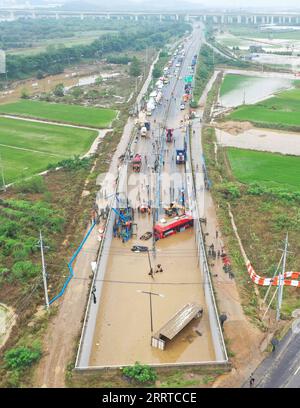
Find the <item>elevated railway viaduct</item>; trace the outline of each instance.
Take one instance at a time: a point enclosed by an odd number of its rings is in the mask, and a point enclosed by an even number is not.
[[[143,19],[170,20],[183,20],[188,21],[191,19],[197,19],[204,22],[213,22],[219,24],[247,24],[251,25],[262,24],[274,24],[295,25],[300,24],[300,12],[296,13],[280,12],[257,12],[253,13],[248,11],[211,11],[207,10],[167,11],[101,11],[97,10],[93,11],[80,11],[64,10],[58,7],[48,8],[35,7],[21,8],[4,7],[0,9],[0,20],[13,20],[21,18],[54,18],[56,19],[70,17],[77,17],[81,19],[89,17],[104,19],[124,19],[139,20]]]

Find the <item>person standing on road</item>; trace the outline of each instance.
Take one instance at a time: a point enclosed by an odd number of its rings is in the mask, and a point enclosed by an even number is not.
[[[255,378],[253,377],[253,373],[251,373],[249,382],[250,388],[254,388]]]

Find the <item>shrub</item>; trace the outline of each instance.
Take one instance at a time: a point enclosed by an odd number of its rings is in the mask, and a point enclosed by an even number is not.
[[[15,261],[20,261],[27,258],[29,254],[29,251],[24,248],[20,246],[15,247],[12,252],[13,257]]]
[[[240,191],[238,186],[233,183],[225,183],[223,184],[218,186],[217,189],[220,192],[226,197],[224,198],[236,198],[240,197]]]
[[[2,221],[0,225],[0,236],[3,237],[10,238],[12,239],[17,238],[19,226],[17,222],[16,221],[12,221],[8,220],[6,221]]]
[[[141,74],[141,63],[139,59],[135,57],[133,57],[131,62],[129,72],[130,76],[137,77]]]
[[[24,99],[29,99],[29,94],[27,89],[25,88],[24,87],[21,91],[21,98]]]
[[[134,366],[125,367],[122,369],[122,373],[127,377],[131,378],[140,383],[146,383],[153,382],[157,379],[157,375],[154,369],[146,365],[142,365],[138,362],[136,362]]]
[[[15,184],[15,189],[17,192],[28,193],[40,193],[45,192],[46,188],[43,177],[41,176],[37,176],[30,178],[31,179],[21,181]]]
[[[76,156],[72,159],[66,159],[56,164],[50,164],[48,165],[48,169],[54,169],[57,167],[62,167],[69,170],[76,170],[82,168],[88,169],[91,163],[91,156],[90,158],[86,158],[80,159],[80,156]]]
[[[39,360],[41,356],[41,349],[39,345],[34,348],[22,347],[13,348],[7,351],[4,356],[4,360],[8,368],[16,370],[20,370],[31,365],[35,362]]]
[[[35,276],[39,273],[39,267],[31,262],[32,261],[18,261],[13,265],[12,269],[12,273],[15,278],[22,281]]]

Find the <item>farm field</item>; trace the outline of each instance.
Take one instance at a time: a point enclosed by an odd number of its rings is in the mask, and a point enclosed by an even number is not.
[[[283,128],[296,127],[300,127],[300,88],[285,91],[280,93],[276,96],[253,105],[246,105],[238,108],[230,114],[227,118],[232,120],[243,121],[251,121],[258,124]]]
[[[228,107],[236,107],[240,105],[253,106],[253,104],[263,101],[279,92],[290,89],[293,85],[293,80],[285,78],[251,76],[247,75],[226,74],[222,83],[220,93],[220,101],[223,106]]]
[[[267,39],[281,39],[300,40],[300,30],[293,30],[285,31],[281,30],[267,31],[260,30],[259,28],[253,27],[243,26],[229,25],[225,27],[225,30],[234,35],[238,37],[256,38]]]
[[[236,88],[240,88],[244,85],[250,81],[253,81],[253,76],[240,75],[232,74],[225,75],[225,76],[220,89],[220,95],[222,96],[236,89]]]
[[[95,30],[93,31],[81,32],[77,32],[71,37],[67,37],[63,38],[61,37],[50,39],[41,40],[34,43],[30,47],[26,48],[18,48],[7,50],[7,54],[17,55],[15,54],[24,55],[34,55],[43,52],[47,51],[47,47],[52,46],[58,47],[62,46],[69,47],[77,45],[84,45],[88,44],[97,39],[103,35],[109,33],[113,33],[118,32],[113,30]]]
[[[4,118],[0,118],[0,153],[3,166],[6,184],[12,182],[23,176],[29,176],[45,170],[49,164],[54,164],[67,158],[71,158],[75,155],[80,155],[88,151],[92,143],[97,136],[97,132],[92,130],[82,129],[32,122],[28,122],[21,120]]]
[[[278,154],[233,148],[227,148],[227,153],[233,174],[237,179],[239,181],[246,184],[253,183],[258,183],[268,187],[279,187],[291,191],[300,191],[300,161],[299,157],[293,156],[286,156]]]
[[[78,106],[79,105],[60,104],[27,100],[21,100],[21,101],[9,104],[0,105],[0,113],[9,114],[48,120],[85,126],[88,126],[100,128],[104,128],[109,127],[111,123],[116,117],[116,111],[111,109],[98,108]]]
[[[230,48],[239,47],[238,51],[239,55],[248,54],[250,46],[261,46],[266,51],[272,53],[289,51],[294,50],[294,55],[286,59],[281,55],[274,56],[274,54],[263,54],[259,55],[259,62],[272,65],[284,67],[290,67],[291,63],[299,65],[299,58],[297,58],[300,48],[300,30],[294,30],[285,31],[281,30],[267,31],[260,30],[260,26],[256,28],[243,26],[227,26],[217,34],[216,38],[219,43],[224,46]]]

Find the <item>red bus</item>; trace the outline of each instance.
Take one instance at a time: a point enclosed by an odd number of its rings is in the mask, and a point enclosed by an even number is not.
[[[156,240],[158,240],[183,231],[193,226],[193,217],[189,215],[185,214],[184,215],[170,219],[166,222],[162,223],[162,222],[156,224],[154,228],[154,236]]]

